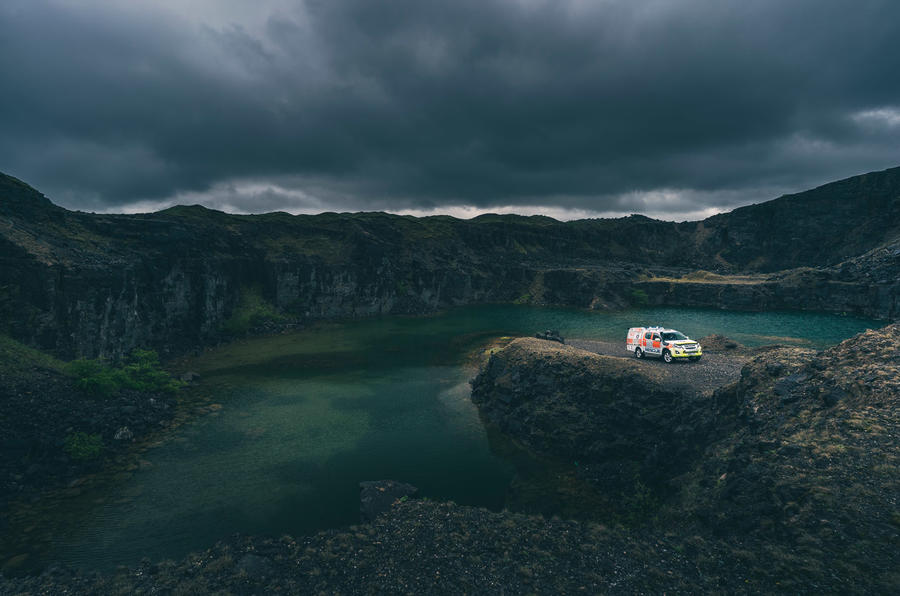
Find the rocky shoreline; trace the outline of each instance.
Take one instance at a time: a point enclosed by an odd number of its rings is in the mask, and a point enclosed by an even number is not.
[[[50,487],[63,485],[85,474],[98,471],[105,460],[126,449],[137,439],[168,424],[174,415],[175,398],[163,393],[147,393],[125,390],[115,397],[96,399],[83,395],[73,387],[72,379],[45,370],[33,372],[25,384],[0,382],[0,389],[8,398],[0,402],[0,411],[3,457],[0,466],[0,512],[7,501],[27,499]],[[74,457],[66,452],[65,437],[78,432],[99,436],[102,441],[101,451],[90,459]]]
[[[597,491],[612,503],[627,497],[628,482],[610,482],[624,468],[647,480],[654,502],[638,502],[642,523],[631,525],[626,515],[603,525],[402,498],[370,523],[299,538],[236,538],[177,562],[149,562],[110,574],[88,574],[52,568],[38,576],[0,579],[3,594],[262,593],[267,592],[398,593],[692,592],[893,593],[900,587],[900,558],[896,546],[900,532],[897,496],[900,492],[900,416],[900,351],[895,346],[900,324],[864,333],[822,352],[796,348],[765,349],[750,355],[737,380],[710,393],[688,394],[668,391],[659,368],[526,337],[494,352],[474,388],[484,415],[499,422],[509,434],[538,450],[586,449],[591,454],[584,466]],[[577,403],[580,423],[551,426],[543,422],[567,417]],[[641,388],[642,398],[623,401],[615,397],[619,388]],[[601,467],[610,457],[629,466]],[[651,437],[664,448],[650,446],[647,425],[653,426]]]
[[[66,364],[5,338],[0,339],[0,453],[0,552],[7,556],[0,561],[0,572],[17,573],[33,568],[27,546],[39,538],[22,532],[33,528],[34,518],[61,500],[73,497],[116,474],[126,474],[137,466],[137,451],[151,438],[164,435],[190,415],[184,403],[179,407],[179,396],[170,391],[149,391],[122,387],[108,395],[86,391],[78,385]]]

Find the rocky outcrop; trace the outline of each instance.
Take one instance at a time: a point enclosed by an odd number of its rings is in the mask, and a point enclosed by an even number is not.
[[[599,355],[572,347],[530,338],[521,338],[493,355],[473,383],[472,398],[484,416],[500,429],[536,452],[553,455],[578,465],[583,474],[610,497],[632,491],[638,482],[662,490],[667,481],[684,470],[697,454],[712,424],[714,405],[708,398],[684,391],[679,384],[668,382],[660,368],[630,359]]]
[[[473,397],[485,416],[504,432],[537,451],[572,458],[578,455],[593,459],[589,478],[606,497],[627,497],[626,486],[607,485],[607,478],[621,478],[622,463],[647,478],[665,479],[668,491],[656,491],[660,507],[647,513],[656,519],[654,531],[682,538],[682,547],[722,553],[749,577],[765,577],[784,588],[789,582],[802,591],[811,590],[892,593],[900,586],[898,542],[900,535],[897,498],[900,484],[900,323],[864,333],[825,351],[779,347],[760,349],[742,369],[740,379],[708,396],[667,393],[652,367],[621,359],[603,357],[537,340],[523,339],[494,354],[474,384]]]
[[[900,324],[868,331],[823,352],[783,348],[760,355],[744,368],[740,382],[720,392],[718,398],[739,420],[734,431],[712,445],[688,477],[672,509],[682,516],[689,512],[699,525],[734,540],[756,539],[767,544],[775,562],[786,567],[804,561],[802,572],[810,577],[835,572],[846,579],[867,576],[880,587],[878,591],[893,592],[900,583],[896,572],[900,559],[896,546],[900,533],[897,497],[900,493],[900,338]]]

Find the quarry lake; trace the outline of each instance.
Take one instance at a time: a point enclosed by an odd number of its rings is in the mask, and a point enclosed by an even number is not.
[[[477,365],[471,355],[494,338],[557,329],[566,337],[622,341],[629,326],[655,324],[674,327],[695,338],[718,332],[750,346],[782,343],[824,348],[880,323],[868,319],[809,313],[756,313],[685,309],[649,309],[612,313],[506,305],[461,308],[426,317],[389,317],[342,323],[324,323],[293,333],[243,340],[202,354],[185,365],[202,376],[198,391],[213,397],[216,407],[179,428],[167,441],[144,452],[142,465],[129,478],[109,484],[104,494],[75,497],[56,514],[67,522],[44,521],[54,527],[40,557],[87,569],[104,569],[149,559],[178,558],[236,533],[259,535],[299,535],[358,522],[358,483],[363,480],[394,479],[417,485],[422,496],[497,509],[504,508],[513,477],[541,464],[489,434],[468,396]]]

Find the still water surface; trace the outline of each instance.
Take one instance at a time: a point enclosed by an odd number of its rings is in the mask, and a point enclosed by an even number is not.
[[[526,462],[506,449],[495,455],[469,396],[469,381],[476,373],[467,355],[492,338],[558,328],[565,337],[622,341],[629,325],[659,324],[677,328],[695,339],[716,331],[751,346],[779,342],[819,348],[834,344],[879,322],[858,318],[806,313],[749,313],[688,309],[650,309],[615,313],[500,305],[462,308],[427,317],[391,317],[344,323],[328,323],[295,333],[243,341],[207,353],[190,362],[189,367],[202,375],[202,390],[213,395],[222,408],[183,427],[170,440],[144,454],[145,464],[129,479],[113,486],[102,502],[77,508],[77,518],[56,531],[47,558],[87,569],[101,569],[151,559],[177,558],[234,534],[298,535],[358,522],[358,483],[363,480],[395,478],[419,486],[422,496],[497,509],[502,508],[510,481]]]

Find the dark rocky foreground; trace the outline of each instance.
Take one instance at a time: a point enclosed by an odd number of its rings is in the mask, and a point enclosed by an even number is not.
[[[900,168],[855,177],[696,222],[672,223],[635,216],[613,220],[587,220],[563,223],[548,218],[488,215],[465,221],[447,217],[414,218],[375,213],[292,216],[282,213],[240,217],[193,206],[140,215],[97,215],[64,210],[19,180],[0,174],[0,332],[63,357],[121,357],[135,347],[156,348],[162,355],[181,353],[260,327],[299,324],[312,319],[430,312],[453,305],[511,301],[605,309],[647,304],[747,309],[786,308],[850,312],[891,319],[900,313]]]
[[[900,444],[900,350],[896,344],[900,323],[869,331],[822,352],[793,348],[759,350],[742,369],[739,380],[709,393],[680,394],[667,389],[664,369],[648,363],[602,356],[544,340],[520,339],[494,355],[474,385],[480,407],[511,434],[538,451],[570,455],[584,449],[587,478],[614,509],[616,500],[631,504],[645,519],[611,514],[609,524],[569,521],[403,498],[371,523],[297,539],[236,538],[178,562],[150,562],[106,576],[51,569],[36,577],[0,579],[0,594],[27,594],[344,593],[760,593],[896,593],[900,587]],[[646,482],[652,498],[636,501],[622,475],[623,470]],[[611,459],[628,465],[603,467]]]
[[[633,593],[706,591],[717,588],[718,576],[707,576],[666,537],[646,538],[599,525],[507,513],[497,513],[445,503],[410,501],[400,504],[368,525],[317,534],[307,538],[254,539],[238,538],[177,563],[150,563],[109,576],[83,576],[63,570],[51,570],[39,577],[0,581],[3,594],[254,594],[283,593],[374,594],[379,593],[416,594]],[[733,583],[745,592],[760,588],[760,584]]]

